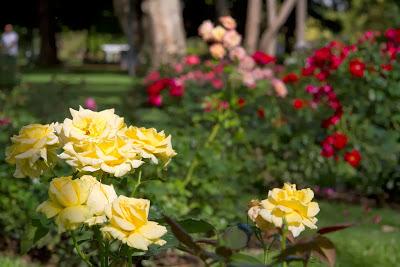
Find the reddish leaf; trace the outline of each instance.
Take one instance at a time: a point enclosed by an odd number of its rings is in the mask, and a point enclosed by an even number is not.
[[[333,232],[339,231],[345,229],[354,225],[355,224],[349,223],[343,223],[345,224],[341,224],[330,226],[324,227],[319,229],[317,233],[321,234],[322,235]]]
[[[325,262],[331,267],[335,266],[336,258],[336,251],[334,245],[329,239],[325,237],[320,235],[315,238],[314,243],[315,241],[315,246],[312,251],[312,255],[318,258],[322,261]]]

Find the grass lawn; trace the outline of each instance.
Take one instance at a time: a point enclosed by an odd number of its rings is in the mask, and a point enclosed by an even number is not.
[[[139,82],[138,78],[128,76],[122,73],[116,72],[105,72],[93,71],[88,73],[82,72],[53,70],[55,71],[40,71],[23,73],[21,76],[21,85],[16,90],[22,91],[18,95],[19,100],[22,104],[21,108],[32,117],[39,118],[44,122],[58,121],[68,116],[70,107],[77,108],[81,105],[83,106],[86,98],[91,97],[96,100],[99,109],[111,108],[115,108],[119,114],[130,112],[126,110],[133,105],[132,101],[140,101],[131,94],[138,90],[143,90]]]
[[[362,207],[340,203],[334,203],[322,202],[321,207],[319,226],[324,226],[344,222],[351,222],[356,224],[354,227],[338,232],[329,235],[337,246],[338,254],[338,266],[345,267],[362,267],[369,266],[392,267],[399,266],[400,260],[400,211],[396,211],[389,209],[373,209],[367,213]],[[377,215],[382,217],[382,221],[378,224],[373,223],[373,217]]]

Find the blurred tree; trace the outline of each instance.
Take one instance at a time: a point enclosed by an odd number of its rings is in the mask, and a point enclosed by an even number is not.
[[[137,54],[141,47],[143,40],[142,20],[141,19],[142,15],[140,9],[141,1],[137,0],[113,0],[114,11],[119,20],[121,27],[123,31],[127,37],[130,48],[128,54],[128,71],[130,75],[134,75],[138,61],[137,63]]]
[[[182,12],[180,0],[144,0],[142,6],[143,12],[147,17],[147,30],[150,34],[152,47],[151,55],[152,65],[157,66],[161,64],[170,63],[174,62],[186,53],[186,38],[183,23]]]
[[[247,50],[251,53],[255,51],[257,49],[260,32],[260,27],[262,11],[262,0],[248,0],[247,12],[246,21],[245,35],[245,39],[244,43]]]
[[[215,0],[215,4],[217,17],[225,16],[230,15],[230,10],[228,4],[226,0]]]
[[[60,62],[57,55],[56,34],[56,29],[54,11],[54,1],[50,0],[39,0],[38,4],[39,20],[39,31],[41,40],[40,45],[39,64],[43,66],[51,66],[59,64]]]

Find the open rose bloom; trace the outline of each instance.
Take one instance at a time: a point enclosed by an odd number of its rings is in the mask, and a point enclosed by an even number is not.
[[[268,198],[261,201],[262,202],[253,201],[247,215],[261,229],[267,229],[276,227],[281,228],[286,226],[295,238],[303,231],[304,231],[306,226],[312,229],[316,229],[317,218],[315,217],[319,212],[319,207],[318,203],[312,201],[314,194],[312,190],[308,188],[307,189],[297,190],[294,184],[285,183],[282,189],[278,188],[273,189],[268,192]]]

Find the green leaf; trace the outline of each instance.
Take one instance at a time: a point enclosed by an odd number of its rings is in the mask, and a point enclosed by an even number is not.
[[[252,267],[253,266],[264,266],[261,260],[253,256],[241,253],[238,253],[231,256],[231,261],[234,266],[243,266],[246,264],[248,267],[250,263]]]
[[[215,233],[215,229],[214,226],[207,222],[203,220],[189,218],[178,222],[180,225],[186,232],[191,233]]]
[[[226,246],[232,249],[237,250],[246,247],[248,242],[249,238],[246,232],[241,229],[237,226],[234,226],[227,228],[223,234],[223,239],[225,246]]]

